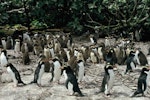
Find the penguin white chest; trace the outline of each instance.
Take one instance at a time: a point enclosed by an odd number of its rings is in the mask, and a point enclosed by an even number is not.
[[[102,47],[99,47],[98,49],[98,53],[100,58],[103,58]]]
[[[60,61],[55,61],[54,64],[54,81],[58,81],[60,79],[61,75],[61,67],[60,69],[61,65],[59,62]]]
[[[65,82],[68,78],[68,77],[66,73],[66,69],[65,71],[64,69],[63,74],[65,78]]]
[[[6,48],[6,41],[4,40],[0,41],[2,42],[2,45],[5,50]]]
[[[17,78],[16,80],[15,74],[11,69],[10,67],[7,67],[7,71],[12,79],[13,81],[13,82],[17,83]]]
[[[1,62],[0,60],[1,63],[1,67],[3,68],[8,62],[6,57],[3,52],[0,57]]]
[[[95,63],[96,61],[97,63],[97,59],[94,53],[92,52],[90,53],[91,61]]]
[[[91,43],[95,44],[94,43],[94,39],[92,38],[90,38]]]
[[[70,51],[66,51],[67,57],[69,61],[70,59],[70,53],[69,55]]]
[[[111,89],[112,89],[114,81],[115,75],[113,70],[111,69],[112,70],[108,70],[109,75],[109,79],[106,85],[105,86],[105,90],[106,88],[105,93],[105,94],[109,94]]]
[[[44,75],[44,70],[45,66],[46,65],[42,64],[39,72],[39,76],[37,82],[39,84],[41,84],[41,80],[43,73]]]
[[[73,84],[70,82],[68,82],[68,89],[70,93],[71,96],[74,92],[73,89]]]
[[[84,74],[84,68],[85,70],[84,65],[84,64],[85,63],[81,62],[77,65],[79,66],[78,78],[78,82],[82,81]]]
[[[20,52],[20,42],[16,42],[15,46],[14,50],[15,48],[15,52]]]
[[[52,58],[55,56],[54,51],[53,47],[52,49],[51,47],[50,52],[52,56]]]

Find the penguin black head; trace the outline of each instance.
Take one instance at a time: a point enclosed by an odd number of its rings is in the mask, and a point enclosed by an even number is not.
[[[131,58],[131,56],[135,56],[135,52],[133,51],[131,51],[129,55]]]
[[[41,62],[40,60],[39,65],[41,65],[45,64],[42,60]]]
[[[145,74],[146,73],[147,74],[149,72],[150,68],[143,67],[145,68],[142,68],[141,74]]]
[[[109,74],[108,71],[109,70],[113,70],[113,64],[112,66],[109,62],[105,65],[104,69],[107,74]]]
[[[77,63],[84,62],[82,60],[78,60]]]
[[[54,61],[52,62],[59,61],[57,57],[56,56],[55,58],[51,60]]]
[[[2,53],[3,52],[5,56],[7,56],[7,52],[4,48],[1,52]]]
[[[67,67],[61,67],[62,70],[66,70],[66,72],[73,72],[70,66],[65,66]]]
[[[4,66],[7,67],[13,66],[12,63],[9,63]]]

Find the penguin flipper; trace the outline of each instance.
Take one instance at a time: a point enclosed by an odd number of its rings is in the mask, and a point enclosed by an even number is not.
[[[68,85],[69,81],[67,78],[65,85],[68,90]]]
[[[144,92],[146,90],[147,86],[147,85],[146,81],[143,82],[144,86]]]

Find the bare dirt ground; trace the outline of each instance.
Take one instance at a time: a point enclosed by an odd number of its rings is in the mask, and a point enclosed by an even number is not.
[[[79,86],[81,90],[85,96],[83,97],[74,96],[70,96],[68,91],[65,87],[64,82],[65,84],[64,77],[65,76],[62,76],[60,82],[61,84],[54,83],[50,83],[49,81],[51,77],[51,73],[44,73],[43,77],[42,78],[42,87],[38,87],[36,84],[32,84],[21,87],[13,87],[13,83],[12,82],[8,82],[4,83],[0,82],[0,100],[150,100],[150,80],[149,82],[148,91],[147,89],[146,97],[138,97],[130,98],[130,95],[135,91],[137,84],[137,80],[140,74],[140,69],[143,67],[139,66],[138,65],[136,69],[133,73],[123,76],[122,75],[123,71],[124,72],[126,66],[124,65],[118,65],[117,71],[116,69],[115,72],[115,80],[114,85],[111,92],[113,94],[109,97],[105,96],[103,93],[95,94],[95,92],[99,91],[103,77],[104,73],[103,66],[104,68],[104,64],[98,64],[94,65],[90,63],[84,67],[86,68],[85,75],[83,81]],[[29,65],[24,65],[22,64],[20,59],[9,59],[9,62],[13,63],[13,64],[20,72],[22,80],[26,83],[30,83],[33,79],[35,69],[37,66],[37,57],[32,54],[30,56],[31,60],[31,64]],[[150,46],[150,42],[145,43],[139,42],[135,44],[137,47],[141,47],[143,52],[147,55],[147,51]],[[13,51],[9,49],[8,53],[9,55],[13,55]],[[147,56],[149,63],[150,65],[150,56]],[[2,81],[2,76],[1,79]]]

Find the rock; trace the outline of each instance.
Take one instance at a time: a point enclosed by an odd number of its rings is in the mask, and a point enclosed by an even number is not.
[[[5,72],[4,74],[3,72],[0,79],[2,83],[11,82],[12,82],[12,80],[9,74]]]

